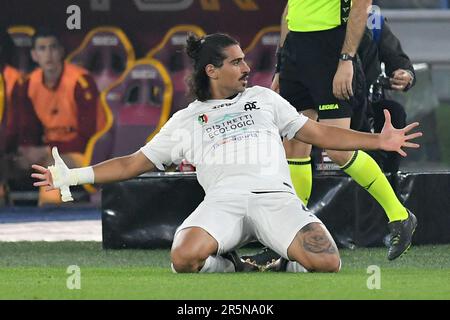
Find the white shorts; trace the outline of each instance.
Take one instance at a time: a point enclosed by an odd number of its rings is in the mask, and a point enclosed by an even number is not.
[[[218,255],[235,250],[249,242],[255,240],[272,249],[288,260],[287,250],[298,232],[305,226],[313,222],[322,223],[315,215],[305,209],[301,201],[295,195],[283,192],[279,193],[248,194],[242,195],[207,195],[204,200],[197,208],[182,224],[175,233],[175,238],[180,230],[192,227],[200,227],[209,233],[218,243]]]

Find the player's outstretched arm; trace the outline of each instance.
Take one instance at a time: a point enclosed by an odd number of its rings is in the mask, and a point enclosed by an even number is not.
[[[64,202],[64,190],[70,186],[95,183],[100,184],[120,181],[132,178],[149,171],[153,171],[155,168],[154,164],[140,151],[130,155],[116,158],[103,162],[92,167],[88,167],[73,169],[69,169],[65,164],[59,155],[57,149],[53,148],[52,153],[56,164],[47,168],[34,164],[32,167],[36,172],[32,174],[32,177],[39,180],[33,184],[37,187],[42,186],[46,187],[46,190],[61,189]],[[67,201],[71,200],[68,196]]]
[[[407,155],[403,148],[420,148],[419,144],[409,142],[412,140],[422,136],[422,132],[409,133],[420,124],[417,122],[413,123],[401,129],[397,129],[392,126],[390,113],[384,109],[385,123],[382,132],[379,134],[364,133],[348,129],[325,125],[314,121],[309,120],[297,133],[295,139],[326,149],[335,150],[368,150],[381,149],[387,151],[394,151],[403,156]]]

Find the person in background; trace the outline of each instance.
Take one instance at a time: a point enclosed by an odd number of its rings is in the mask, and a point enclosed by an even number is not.
[[[57,146],[61,153],[64,160],[72,166],[79,166],[83,163],[85,150],[89,139],[97,132],[97,113],[99,92],[93,79],[86,70],[64,61],[64,49],[56,33],[50,29],[42,28],[33,35],[31,57],[40,66],[30,74],[24,83],[13,95],[17,115],[11,120],[15,122],[15,129],[9,132],[8,140],[10,145],[17,146],[17,153],[20,160],[16,162],[16,170],[29,172],[30,163],[40,162],[49,164],[51,160],[51,147]],[[44,192],[41,188],[39,196],[39,205],[50,204],[57,204],[61,202],[59,192]]]
[[[12,101],[12,93],[15,87],[22,82],[22,76],[20,72],[11,65],[12,58],[14,51],[14,44],[9,34],[4,30],[0,30],[0,206],[4,205],[8,203],[8,186],[7,182],[9,175],[8,176],[7,164],[9,161],[7,155],[6,132],[9,130],[6,128],[13,126],[12,119],[13,108]]]
[[[406,126],[406,112],[404,106],[397,102],[389,98],[389,91],[406,92],[414,86],[416,82],[416,77],[413,65],[410,59],[403,49],[399,40],[392,31],[386,20],[383,16],[376,14],[370,14],[369,21],[376,21],[375,26],[372,30],[367,29],[362,39],[358,52],[358,54],[361,60],[365,78],[367,91],[365,95],[367,106],[367,113],[362,115],[363,121],[355,121],[360,123],[360,127],[354,127],[352,118],[352,129],[367,131],[371,131],[377,133],[381,132],[384,122],[383,109],[387,109],[391,114],[393,126],[399,128]],[[396,153],[381,151],[374,151],[370,153],[384,171],[393,174],[398,172],[401,158]],[[384,64],[384,70],[382,70],[382,64]]]

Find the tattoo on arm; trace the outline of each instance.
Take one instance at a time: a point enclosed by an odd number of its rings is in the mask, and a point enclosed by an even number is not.
[[[324,253],[329,254],[337,254],[337,249],[333,241],[330,240],[328,235],[324,231],[323,229],[318,226],[314,226],[313,224],[310,224],[302,228],[301,232],[303,235],[303,247],[306,251],[318,254]]]

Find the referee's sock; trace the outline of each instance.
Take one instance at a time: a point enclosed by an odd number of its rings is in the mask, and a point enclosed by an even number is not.
[[[384,209],[388,217],[390,222],[408,219],[408,214],[407,209],[401,204],[386,177],[376,162],[366,153],[360,150],[359,151],[355,151],[352,157],[341,169],[349,175],[360,185],[370,193]]]
[[[311,157],[305,158],[292,158],[288,159],[288,163],[293,184],[295,190],[298,197],[302,200],[305,205],[307,205],[311,194],[312,186],[312,174]]]

